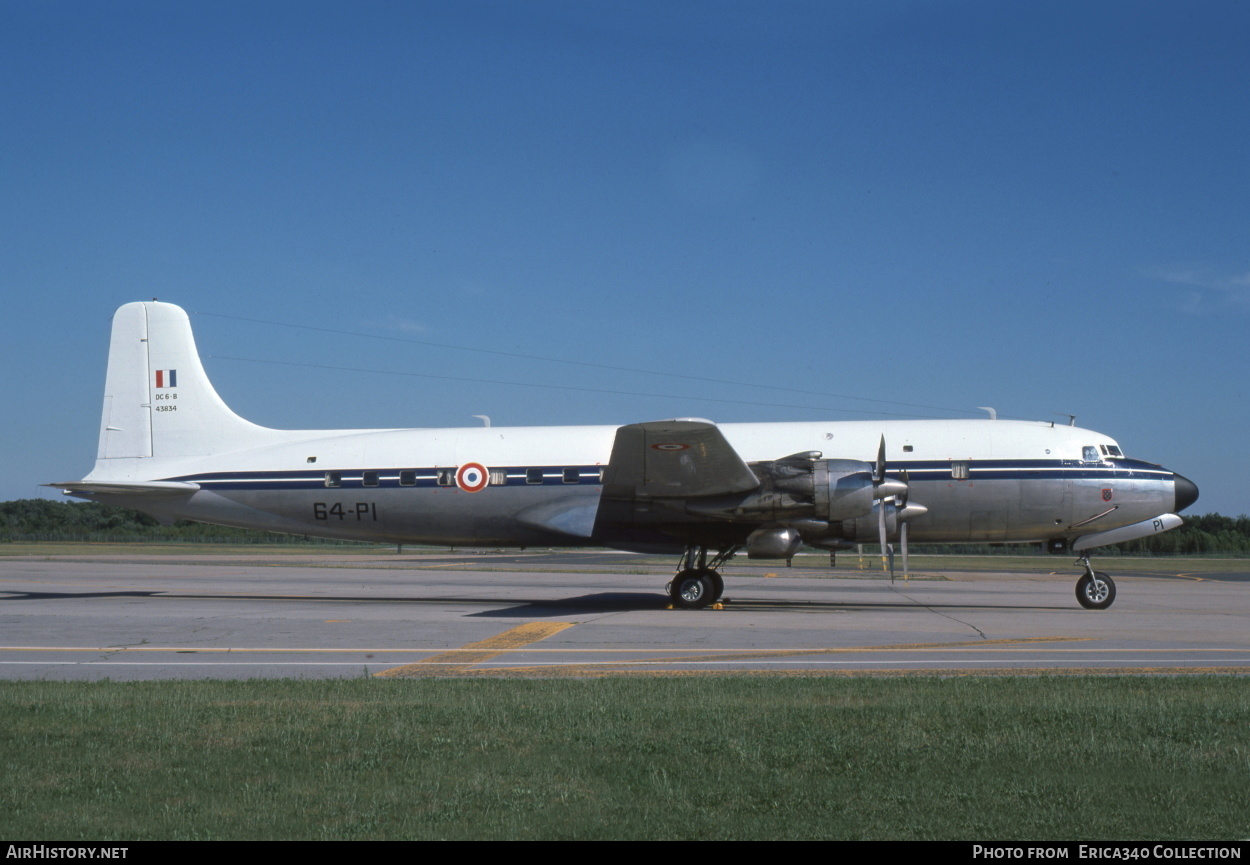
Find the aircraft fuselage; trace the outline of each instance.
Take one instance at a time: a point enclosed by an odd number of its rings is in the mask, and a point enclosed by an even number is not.
[[[184,495],[130,497],[112,494],[106,497],[165,517],[328,537],[406,543],[500,546],[557,545],[655,546],[670,538],[675,549],[703,530],[715,536],[749,533],[756,525],[701,518],[664,501],[669,518],[663,530],[647,524],[621,538],[585,519],[577,526],[565,526],[532,511],[593,512],[603,491],[602,478],[618,426],[299,432],[303,440],[203,458],[163,460],[159,457],[117,461],[110,477],[192,483],[200,489]],[[929,509],[909,522],[912,542],[1018,542],[1068,538],[1127,525],[1176,509],[1176,475],[1157,465],[1103,452],[1116,443],[1101,434],[1070,426],[1000,420],[722,424],[718,429],[748,464],[790,453],[817,451],[844,458],[870,458],[880,436],[888,442],[887,475],[908,477],[910,499]],[[877,540],[876,518],[866,515],[838,526],[835,534],[850,543]],[[485,483],[468,481],[456,474],[465,465],[481,466]],[[119,472],[122,463],[133,463],[133,472]]]

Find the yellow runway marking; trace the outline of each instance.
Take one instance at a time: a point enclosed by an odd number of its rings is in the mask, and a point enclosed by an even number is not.
[[[471,665],[492,659],[508,651],[523,648],[573,626],[574,623],[560,622],[532,622],[516,627],[496,636],[436,655],[419,662],[390,669],[374,674],[379,677],[416,677],[432,674],[454,674],[467,670]]]

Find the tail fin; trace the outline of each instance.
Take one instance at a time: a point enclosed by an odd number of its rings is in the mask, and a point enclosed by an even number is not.
[[[124,305],[114,314],[97,460],[199,456],[247,447],[268,431],[239,417],[226,406],[210,383],[198,356],[188,317],[183,309],[170,303],[137,302]]]

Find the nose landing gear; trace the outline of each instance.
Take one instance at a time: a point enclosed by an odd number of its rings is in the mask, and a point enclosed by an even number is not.
[[[1116,594],[1116,587],[1111,578],[1105,573],[1094,570],[1087,555],[1082,555],[1077,563],[1085,565],[1086,573],[1079,578],[1076,584],[1075,594],[1078,602],[1083,608],[1100,610],[1108,608],[1114,602]]]

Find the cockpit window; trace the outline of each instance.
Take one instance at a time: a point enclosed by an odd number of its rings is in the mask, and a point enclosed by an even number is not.
[[[1100,460],[1099,452],[1097,446],[1085,446],[1083,449],[1083,460],[1087,462],[1092,462]]]
[[[1115,445],[1107,445],[1106,448],[1108,455],[1114,457],[1124,457],[1119,447]]]

